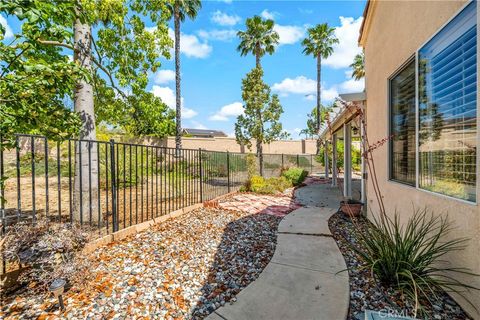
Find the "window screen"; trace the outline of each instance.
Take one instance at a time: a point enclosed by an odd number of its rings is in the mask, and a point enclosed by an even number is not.
[[[415,186],[416,176],[416,165],[415,156],[416,152],[415,137],[415,127],[416,123],[415,118],[415,61],[412,60],[399,72],[390,80],[390,132],[391,136],[390,145],[390,179]]]
[[[476,1],[472,1],[466,8],[449,23],[418,52],[419,79],[419,184],[421,188],[470,201],[476,201],[476,150],[477,142],[476,138],[477,96],[477,43],[476,20]]]

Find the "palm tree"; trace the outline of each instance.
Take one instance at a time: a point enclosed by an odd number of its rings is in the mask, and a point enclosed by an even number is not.
[[[317,114],[317,133],[319,134],[321,123],[321,58],[325,59],[333,54],[333,45],[339,42],[334,34],[335,28],[329,27],[327,23],[324,23],[308,29],[308,37],[302,41],[303,53],[307,55],[311,55],[317,59]],[[317,154],[319,151],[319,141],[317,144]]]
[[[279,43],[279,34],[274,29],[274,21],[270,19],[262,19],[260,16],[256,15],[254,17],[246,19],[246,24],[247,30],[243,31],[238,31],[237,34],[241,41],[237,48],[241,55],[241,56],[245,56],[251,53],[256,56],[256,69],[261,69],[260,59],[267,53],[271,55],[274,53],[276,45]],[[257,157],[259,161],[260,175],[263,175],[263,148],[261,139],[257,139],[256,146]],[[262,115],[259,108],[257,118],[261,122]],[[261,128],[263,136],[263,125]]]
[[[180,85],[181,81],[180,72],[180,23],[185,21],[186,16],[193,20],[196,17],[198,12],[201,8],[201,0],[173,0],[168,6],[170,13],[173,17],[174,21],[175,52],[175,63],[176,95],[176,149],[178,153],[182,146],[181,141],[182,128],[181,125],[181,90]]]
[[[362,50],[362,53],[356,55],[353,62],[350,66],[353,70],[353,71],[352,75],[355,80],[359,80],[363,78],[364,78],[365,74],[364,59],[364,53]]]
[[[241,55],[241,56],[245,56],[251,52],[256,58],[256,66],[257,68],[261,67],[260,63],[260,59],[267,53],[271,55],[274,53],[276,45],[279,43],[279,36],[277,32],[273,30],[274,25],[274,21],[270,19],[263,20],[260,16],[256,15],[255,16],[246,20],[246,24],[247,30],[243,31],[238,31],[237,34],[241,41],[237,48]]]

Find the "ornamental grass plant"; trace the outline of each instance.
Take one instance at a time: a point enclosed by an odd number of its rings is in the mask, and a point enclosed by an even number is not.
[[[406,297],[414,303],[416,310],[421,310],[426,303],[432,305],[432,298],[436,299],[442,290],[455,293],[469,301],[465,293],[466,289],[478,290],[479,289],[467,283],[459,281],[456,276],[466,275],[477,276],[465,268],[451,266],[444,258],[447,254],[464,249],[468,238],[456,238],[449,240],[444,239],[453,229],[447,217],[436,216],[426,208],[421,210],[415,209],[413,214],[403,225],[400,221],[400,216],[396,211],[391,218],[386,215],[378,217],[372,216],[372,225],[357,234],[361,248],[354,247],[354,249],[370,269],[374,277],[382,283],[401,291]]]

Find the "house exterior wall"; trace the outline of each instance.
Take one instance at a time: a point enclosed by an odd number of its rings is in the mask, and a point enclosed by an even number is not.
[[[388,97],[388,78],[405,62],[450,19],[465,5],[466,1],[371,1],[361,42],[365,51],[366,86],[367,98],[367,133],[370,144],[389,136],[388,119],[389,106]],[[382,191],[387,212],[392,215],[396,209],[404,222],[412,215],[413,207],[420,208],[428,207],[435,215],[448,214],[456,229],[447,237],[451,238],[464,237],[470,239],[465,250],[451,254],[447,258],[454,266],[467,267],[480,275],[480,207],[476,204],[471,204],[427,192],[388,180],[388,144],[374,150],[374,158],[378,182]],[[373,213],[379,212],[371,184],[372,173],[370,171],[367,192],[368,204]],[[452,295],[475,319],[480,319],[480,313],[459,297]],[[480,288],[480,277],[462,276],[461,280]],[[476,307],[480,307],[480,291],[472,291],[468,296]],[[480,202],[478,168],[478,153],[477,156],[477,202]],[[480,140],[477,132],[477,151]],[[477,90],[477,102],[480,90]],[[477,75],[480,72],[477,64]],[[477,118],[477,129],[480,122]]]

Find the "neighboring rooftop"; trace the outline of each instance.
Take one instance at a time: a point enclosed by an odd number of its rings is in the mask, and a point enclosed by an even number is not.
[[[184,134],[189,135],[195,137],[206,137],[210,138],[217,137],[227,137],[227,136],[223,131],[204,129],[196,129],[184,128],[183,131]]]

